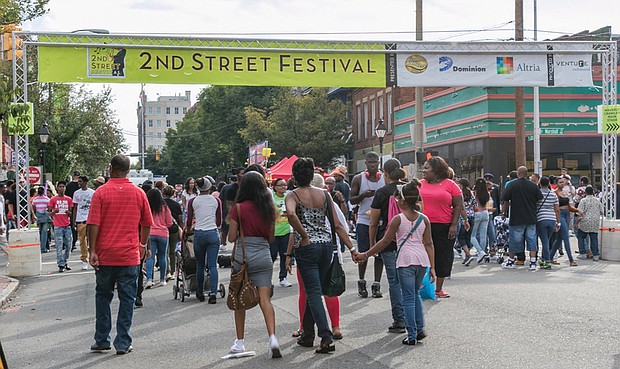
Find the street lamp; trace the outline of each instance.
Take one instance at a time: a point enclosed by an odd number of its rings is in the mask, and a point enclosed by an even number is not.
[[[387,129],[382,118],[381,119],[380,117],[378,126],[375,129],[375,133],[379,140],[380,162],[380,168],[382,171],[383,161],[383,140],[387,132]]]
[[[45,162],[45,158],[46,146],[49,141],[50,135],[50,133],[46,123],[44,122],[39,132],[39,136],[41,144],[41,155],[42,177],[42,182],[44,186],[46,183],[45,166],[44,168]]]

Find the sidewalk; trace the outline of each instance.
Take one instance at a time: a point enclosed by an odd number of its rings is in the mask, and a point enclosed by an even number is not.
[[[4,307],[4,306],[9,300],[17,289],[19,285],[19,280],[6,276],[0,275],[0,308]]]

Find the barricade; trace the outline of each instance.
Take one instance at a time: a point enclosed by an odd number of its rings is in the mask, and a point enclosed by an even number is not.
[[[33,276],[41,274],[42,263],[41,262],[41,254],[38,229],[28,230],[11,229],[9,233],[8,260],[9,261],[8,270],[8,275],[15,277],[22,277]]]

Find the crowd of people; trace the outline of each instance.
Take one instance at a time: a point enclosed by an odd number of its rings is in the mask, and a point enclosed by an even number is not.
[[[456,255],[461,255],[464,267],[506,254],[502,267],[510,269],[527,262],[525,251],[529,251],[529,270],[548,269],[557,263],[556,252],[567,254],[570,266],[577,266],[576,259],[599,260],[598,229],[603,207],[586,177],[582,177],[578,188],[573,187],[567,172],[555,177],[528,176],[527,167],[518,167],[506,184],[496,184],[491,173],[475,179],[472,187],[466,178],[455,178],[454,172],[440,156],[431,157],[423,165],[423,178],[409,180],[398,159],[389,159],[379,168],[379,155],[370,151],[365,158],[366,170],[353,176],[349,187],[346,167],[339,167],[330,173],[320,173],[310,158],[300,158],[292,165],[292,179],[275,178],[270,184],[260,164],[234,170],[230,183],[218,183],[211,177],[188,178],[181,191],[162,182],[145,181],[139,189],[126,179],[130,160],[120,154],[111,159],[109,181],[91,190],[88,178],[76,172],[71,183],[59,182],[47,189],[56,191],[49,197],[42,186],[32,198],[33,219],[39,226],[42,253],[49,251],[50,228],[55,238],[59,273],[70,269],[67,262],[75,238],[79,238],[82,269],[94,268],[96,272],[96,329],[92,351],[109,351],[113,345],[119,355],[133,351],[130,329],[134,308],[143,307],[142,295],[145,289],[166,285],[169,280],[180,277],[174,261],[174,252],[183,233],[193,233],[193,250],[196,261],[196,300],[216,304],[219,280],[218,255],[228,242],[244,242],[244,248],[236,247],[233,259],[246,260],[250,279],[258,291],[260,308],[266,325],[268,338],[268,357],[279,358],[282,354],[276,335],[276,316],[271,302],[273,269],[276,264],[279,286],[287,288],[293,285],[288,279],[295,265],[298,288],[299,328],[292,333],[300,346],[314,347],[316,336],[321,339],[315,353],[335,352],[335,341],[344,338],[340,323],[340,300],[338,296],[323,296],[323,284],[334,257],[343,264],[343,253],[348,250],[358,270],[357,293],[360,298],[382,298],[381,279],[384,268],[388,280],[391,315],[388,333],[406,334],[401,343],[412,346],[427,337],[420,288],[426,273],[434,284],[436,299],[449,298],[443,286],[452,273]],[[234,310],[235,336],[230,354],[245,354],[245,310]],[[120,301],[117,320],[117,336],[112,343],[110,305],[115,287]],[[570,231],[578,237],[578,255],[574,259],[569,244]],[[373,265],[373,281],[368,292],[365,276],[370,257]],[[502,231],[497,225],[507,225],[507,242],[499,242]],[[116,216],[122,206],[123,218]],[[154,282],[158,266],[159,282]],[[240,266],[233,262],[233,271]]]

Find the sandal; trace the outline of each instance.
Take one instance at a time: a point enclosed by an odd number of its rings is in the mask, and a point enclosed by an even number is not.
[[[340,327],[333,327],[332,330],[334,333],[332,338],[335,340],[340,340],[344,337],[343,336],[340,330]]]
[[[330,352],[334,352],[335,350],[335,345],[331,344],[334,342],[330,341],[329,342],[325,341],[322,341],[320,347],[314,351],[316,352],[314,353],[321,354],[326,354]]]
[[[294,331],[292,335],[292,337],[300,337],[302,335],[303,331],[301,329],[297,329],[299,330]]]

